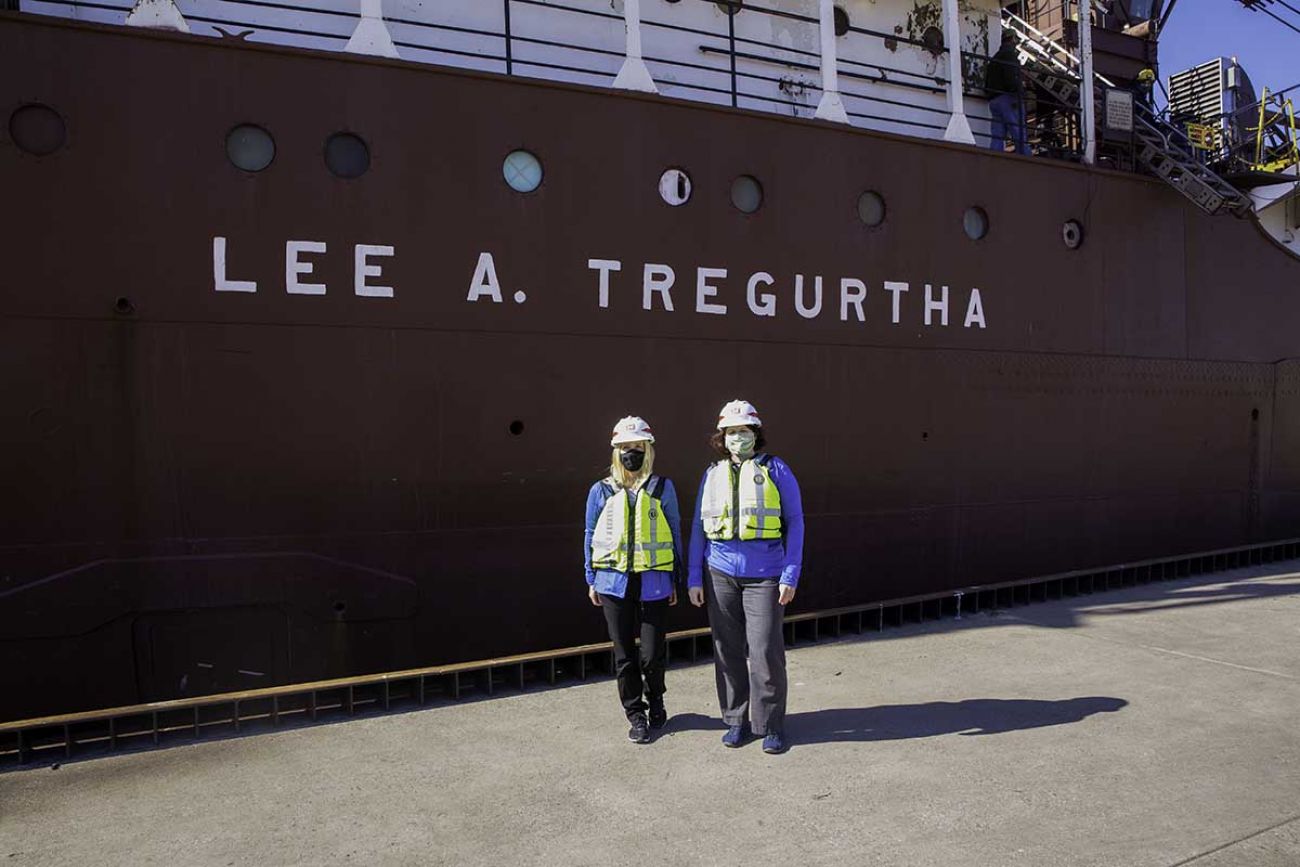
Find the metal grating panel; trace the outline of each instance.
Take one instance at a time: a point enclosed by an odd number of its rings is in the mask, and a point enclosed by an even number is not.
[[[1224,97],[1224,58],[1216,58],[1191,68],[1171,75],[1169,81],[1170,112],[1172,116],[1189,118],[1204,123],[1217,121],[1225,112]]]

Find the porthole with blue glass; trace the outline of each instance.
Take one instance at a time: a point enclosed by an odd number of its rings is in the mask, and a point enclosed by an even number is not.
[[[980,240],[986,236],[989,228],[989,219],[987,213],[981,207],[971,207],[966,210],[963,216],[963,228],[967,236],[972,240]]]
[[[743,175],[738,177],[733,181],[731,189],[731,199],[734,207],[743,213],[752,214],[759,210],[763,202],[763,193],[762,186],[756,178],[748,175]]]
[[[529,193],[535,191],[541,184],[543,177],[543,167],[538,158],[530,152],[522,149],[511,152],[505,159],[503,166],[503,175],[506,182],[513,190],[522,193]]]

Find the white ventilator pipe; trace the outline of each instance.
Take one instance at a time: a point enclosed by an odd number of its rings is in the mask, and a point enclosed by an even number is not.
[[[383,18],[381,0],[360,0],[360,18],[354,32],[346,45],[345,50],[352,53],[365,54],[394,58],[400,57]]]
[[[850,122],[840,94],[838,90],[837,55],[833,0],[820,0],[820,48],[822,83],[822,95],[815,113],[816,118],[844,123]]]
[[[1084,145],[1084,164],[1094,164],[1096,155],[1096,135],[1093,62],[1092,49],[1091,4],[1090,0],[1080,0],[1078,24],[1081,84],[1080,88]]]
[[[626,33],[626,42],[625,59],[621,68],[613,83],[613,87],[657,94],[657,88],[642,56],[641,30],[639,4],[641,0],[624,0],[624,13]]]
[[[137,0],[124,22],[128,26],[173,30],[184,33],[190,33],[190,29],[184,17],[172,0]]]
[[[971,144],[975,142],[964,108],[961,44],[958,5],[958,0],[943,0],[945,41],[947,49],[948,65],[948,98],[950,117],[944,136],[944,140]]]

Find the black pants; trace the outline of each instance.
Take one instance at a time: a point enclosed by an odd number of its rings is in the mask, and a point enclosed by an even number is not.
[[[665,690],[666,647],[664,625],[669,605],[668,599],[641,602],[641,582],[639,573],[631,573],[624,598],[600,594],[603,611],[614,650],[615,675],[621,702],[629,719],[646,711],[648,707],[661,707]],[[639,634],[641,643],[639,658],[635,642]]]

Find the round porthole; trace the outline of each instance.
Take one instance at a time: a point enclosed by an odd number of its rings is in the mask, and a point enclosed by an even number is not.
[[[254,125],[246,124],[235,127],[227,136],[226,145],[227,156],[233,165],[246,172],[260,172],[270,165],[275,155],[275,144],[270,134],[264,128]]]
[[[859,197],[857,209],[859,218],[867,227],[876,227],[884,223],[886,212],[885,203],[882,196],[874,191],[866,191]]]
[[[324,158],[329,171],[336,176],[345,179],[354,179],[364,175],[370,165],[370,156],[368,146],[360,137],[352,133],[340,132],[332,135],[325,141]]]
[[[1077,249],[1081,246],[1083,240],[1084,234],[1082,225],[1078,221],[1072,220],[1068,220],[1062,226],[1062,239],[1066,247],[1072,250]]]
[[[988,231],[989,223],[987,214],[982,208],[972,207],[967,209],[963,217],[963,227],[966,234],[971,240],[979,240],[985,237]]]
[[[66,142],[66,126],[62,117],[54,109],[41,104],[31,103],[20,107],[10,116],[9,131],[11,138],[18,147],[25,152],[37,156],[44,156],[59,150]]]
[[[753,176],[743,175],[734,180],[731,189],[731,199],[734,206],[743,213],[754,213],[761,207],[763,196],[762,186]]]
[[[837,5],[833,7],[833,15],[834,31],[837,36],[844,36],[849,32],[850,26],[850,20],[846,11],[840,6]]]
[[[673,168],[665,171],[660,178],[658,189],[662,199],[668,204],[675,207],[685,204],[690,198],[692,191],[692,184],[689,176],[684,170]]]
[[[518,192],[527,193],[536,190],[541,184],[543,177],[543,168],[537,157],[528,151],[522,150],[516,150],[507,156],[503,165],[503,175],[506,182],[510,187]]]

